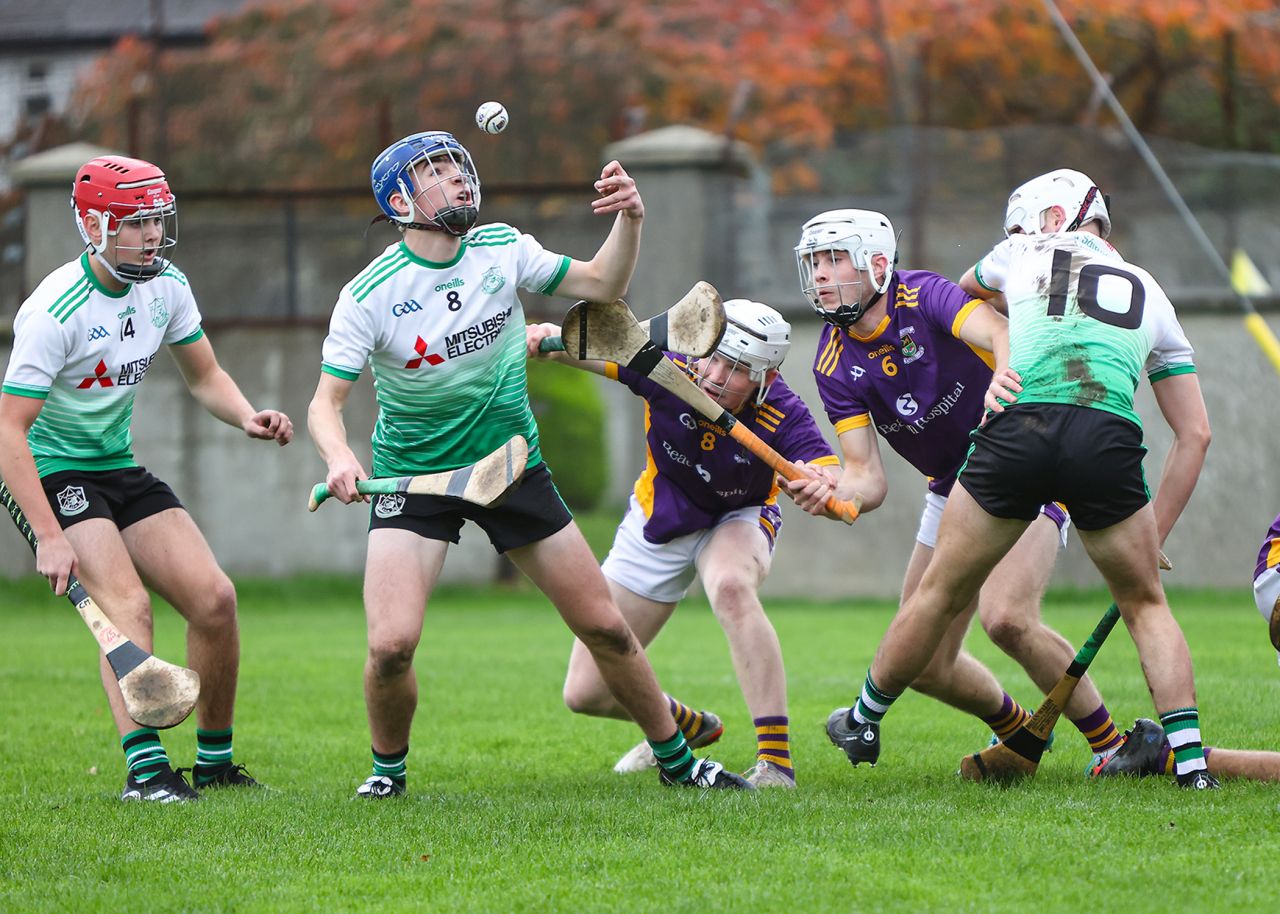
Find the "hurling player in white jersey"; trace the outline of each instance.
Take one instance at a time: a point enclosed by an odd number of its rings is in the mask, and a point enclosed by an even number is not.
[[[152,643],[151,587],[188,620],[188,662],[201,676],[194,783],[197,788],[256,785],[241,765],[232,764],[232,726],[239,657],[235,591],[202,535],[171,489],[136,463],[131,448],[130,425],[134,395],[160,347],[167,344],[193,396],[215,417],[244,430],[248,437],[288,443],[294,433],[288,416],[275,410],[256,410],[217,362],[186,279],[168,258],[176,242],[176,203],[162,170],[149,162],[113,155],[92,159],[75,176],[72,201],[85,253],[51,273],[22,305],[14,322],[14,345],[0,397],[0,473],[38,537],[37,569],[61,595],[73,573],[126,636],[148,650]],[[128,717],[115,676],[103,657],[102,677],[129,771],[122,800],[195,800],[198,795],[172,767],[155,730],[140,727]]]
[[[1178,784],[1197,790],[1218,786],[1205,767],[1190,654],[1180,628],[1169,610],[1156,567],[1161,545],[1185,505],[1197,479],[1209,441],[1209,425],[1189,345],[1167,297],[1146,271],[1126,263],[1105,239],[1112,227],[1105,200],[1091,178],[1062,168],[1029,181],[1011,194],[1004,223],[1008,237],[962,278],[961,287],[980,297],[1005,296],[1010,322],[1008,347],[996,347],[996,369],[986,400],[988,415],[978,430],[941,519],[935,555],[915,594],[901,607],[879,647],[853,717],[876,730],[887,709],[925,665],[951,622],[1048,501],[1065,503],[1086,550],[1107,583],[1136,644],[1152,697],[1175,757]],[[1142,467],[1142,429],[1132,398],[1144,370],[1175,437],[1153,510]]]
[[[546,251],[535,239],[501,223],[477,227],[481,184],[468,151],[448,132],[415,133],[392,144],[373,161],[370,183],[384,218],[398,227],[403,236],[342,289],[324,346],[321,377],[309,411],[309,430],[327,467],[329,492],[347,504],[361,499],[354,484],[368,474],[349,446],[341,410],[366,363],[372,367],[380,413],[373,434],[374,476],[432,473],[470,465],[518,433],[529,442],[528,468],[516,488],[497,507],[483,508],[451,498],[420,495],[378,496],[371,513],[364,593],[369,645],[364,680],[374,767],[356,796],[376,800],[405,792],[409,735],[418,697],[413,658],[422,630],[425,609],[451,542],[457,542],[463,520],[471,520],[548,596],[575,635],[588,647],[612,693],[644,731],[658,759],[664,782],[703,788],[752,789],[743,778],[708,760],[695,760],[634,634],[613,601],[603,575],[551,479],[540,453],[525,379],[526,331],[517,289],[606,302],[622,295],[636,265],[644,207],[634,181],[616,161],[605,166],[596,185],[595,214],[616,214],[612,229],[592,260],[584,262]]]

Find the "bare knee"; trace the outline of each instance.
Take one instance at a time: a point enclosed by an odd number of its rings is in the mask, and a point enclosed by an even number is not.
[[[1006,653],[1016,656],[1026,641],[1030,630],[1027,620],[1003,607],[999,607],[988,613],[985,608],[982,614],[982,625],[989,638]]]
[[[381,680],[390,680],[402,676],[411,669],[417,645],[417,639],[393,639],[369,644],[368,667],[374,678]]]
[[[636,654],[639,650],[639,645],[631,629],[620,618],[616,624],[591,625],[574,632],[593,657],[606,660]]]
[[[149,641],[152,630],[152,608],[149,595],[145,588],[139,587],[111,600],[109,604],[104,604],[116,626],[133,639],[144,637]]]
[[[707,595],[716,616],[722,624],[740,623],[746,619],[760,612],[761,608],[755,586],[742,577],[725,576],[711,583],[707,590]]]
[[[196,605],[188,610],[188,619],[192,625],[202,630],[222,632],[235,629],[237,625],[237,598],[234,586],[228,577],[220,575],[217,581],[200,595]]]
[[[566,706],[572,713],[593,716],[608,716],[608,712],[613,708],[615,701],[602,682],[588,683],[576,678],[570,678],[566,680],[563,692],[563,699]]]

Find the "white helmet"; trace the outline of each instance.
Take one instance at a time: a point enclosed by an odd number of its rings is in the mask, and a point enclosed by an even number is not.
[[[889,288],[897,261],[896,235],[889,219],[881,213],[857,209],[840,209],[821,213],[804,224],[800,241],[794,248],[802,291],[818,315],[831,324],[845,328],[856,322],[864,310]],[[876,294],[864,305],[854,289],[846,296],[845,286],[861,284],[837,284],[841,302],[837,309],[828,312],[819,302],[813,258],[818,251],[842,250],[848,254],[854,267],[872,275],[871,283]],[[882,253],[890,262],[880,285],[875,280],[871,257]]]
[[[1011,194],[1007,206],[1004,229],[1007,236],[1019,233],[1033,235],[1041,233],[1043,213],[1056,205],[1062,208],[1066,222],[1060,231],[1074,231],[1091,221],[1099,221],[1101,228],[1101,237],[1106,238],[1112,229],[1105,196],[1087,175],[1071,169],[1058,169],[1030,180],[1019,187]]]
[[[767,374],[781,366],[790,348],[790,325],[775,309],[762,303],[743,299],[732,299],[724,302],[726,321],[725,331],[715,352],[731,362],[735,368],[740,365],[747,370],[750,378],[757,385],[756,404],[762,403],[768,391]]]

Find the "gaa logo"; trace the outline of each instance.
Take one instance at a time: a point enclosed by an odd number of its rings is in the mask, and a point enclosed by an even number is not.
[[[411,300],[398,303],[392,306],[392,314],[396,317],[400,317],[410,313],[419,312],[423,310],[421,305],[415,300]]]
[[[907,417],[911,416],[918,412],[919,408],[918,403],[909,392],[898,397],[896,401],[896,407],[898,411],[902,416]]]
[[[688,413],[681,413],[679,417],[680,423],[686,428],[692,430],[696,430],[697,426],[696,423]]]
[[[90,342],[102,339],[108,338],[110,334],[108,332],[103,326],[99,325],[91,329],[88,334],[88,341]]]

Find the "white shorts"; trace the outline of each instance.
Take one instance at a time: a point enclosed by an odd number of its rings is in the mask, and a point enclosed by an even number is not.
[[[1253,585],[1256,606],[1263,618],[1269,625],[1274,607],[1278,598],[1280,598],[1280,566],[1266,570],[1254,580]],[[1277,655],[1278,663],[1280,663],[1280,654]]]
[[[647,517],[633,494],[627,512],[618,528],[613,544],[601,567],[606,578],[645,598],[661,603],[677,603],[684,597],[696,574],[696,561],[717,528],[729,522],[745,522],[751,524],[769,544],[771,553],[774,545],[760,527],[762,506],[748,506],[720,515],[714,527],[677,537],[666,544],[654,544],[644,539],[643,530]]]
[[[925,502],[916,538],[917,542],[929,548],[935,548],[941,516],[948,498],[930,491],[925,495]],[[1066,512],[1054,509],[1062,515],[1061,519],[1053,514],[1048,514],[1058,525],[1061,548],[1067,547],[1070,519]],[[1046,510],[1042,507],[1041,514],[1046,515]]]

